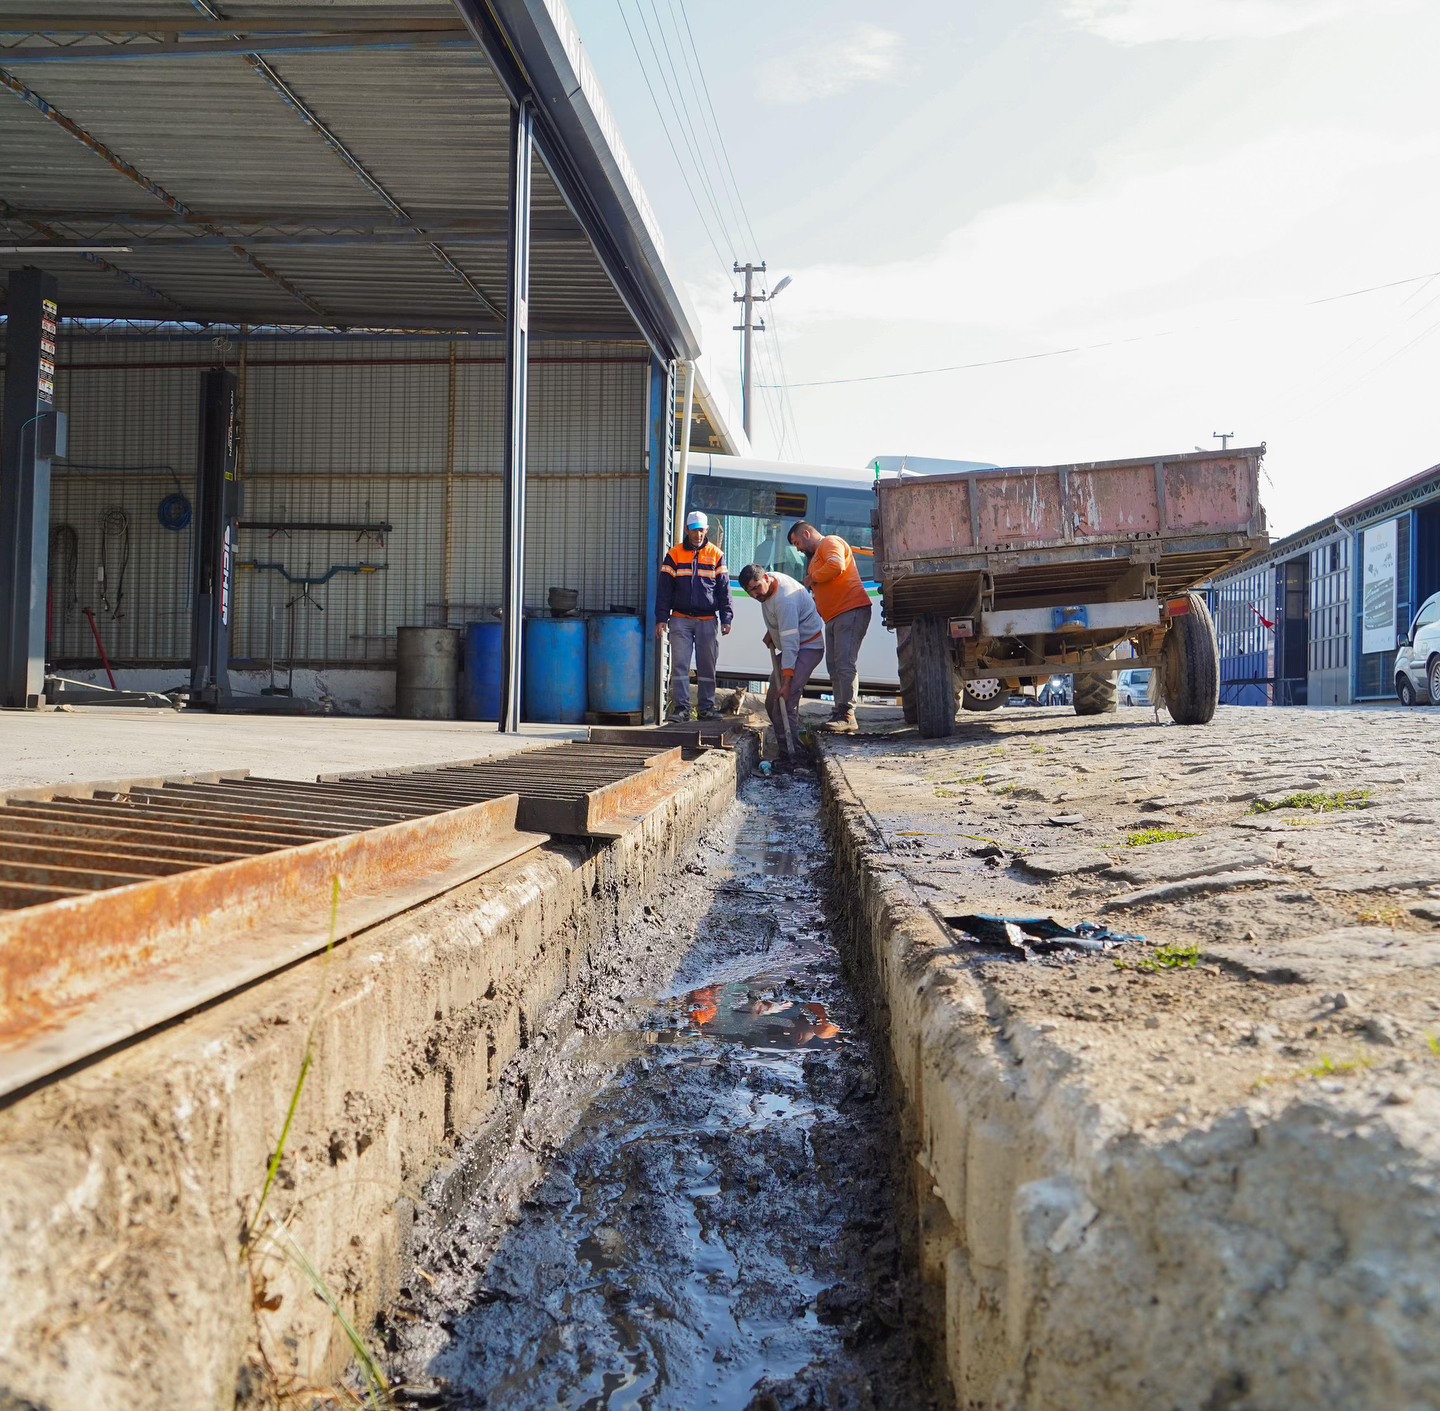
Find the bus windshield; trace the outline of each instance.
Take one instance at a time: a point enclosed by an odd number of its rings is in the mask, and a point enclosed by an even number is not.
[[[874,495],[861,487],[836,489],[797,485],[783,490],[769,484],[708,476],[690,480],[687,507],[704,511],[709,518],[711,539],[724,551],[732,575],[749,562],[803,580],[806,559],[787,542],[788,530],[798,519],[810,520],[824,534],[838,534],[852,544],[863,578],[871,578],[873,532],[869,518],[874,505]]]

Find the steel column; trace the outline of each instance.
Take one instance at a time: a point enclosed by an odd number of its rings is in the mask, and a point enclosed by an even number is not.
[[[219,367],[202,373],[198,441],[199,451],[196,488],[190,705],[218,708],[230,703],[228,675],[239,509],[239,489],[236,471],[236,435],[239,387],[235,374]]]
[[[510,131],[509,254],[506,315],[506,443],[504,469],[505,521],[504,525],[503,654],[499,729],[504,733],[518,733],[521,719],[522,661],[521,653],[524,603],[525,494],[528,403],[528,324],[531,196],[534,108],[526,98],[512,109]]]
[[[665,653],[655,635],[654,626],[660,566],[669,543],[671,479],[674,415],[674,370],[672,364],[653,358],[647,380],[648,407],[646,460],[648,476],[648,504],[646,545],[644,678],[646,689],[644,708],[646,720],[657,722],[663,718],[665,695]]]
[[[50,456],[55,434],[54,367],[58,321],[56,278],[39,270],[25,269],[10,273],[3,412],[3,440],[0,444],[0,706],[26,708],[43,703],[50,502]]]

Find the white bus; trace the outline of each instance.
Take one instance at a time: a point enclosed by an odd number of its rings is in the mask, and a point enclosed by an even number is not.
[[[787,532],[796,520],[808,520],[824,534],[837,533],[851,545],[875,611],[858,659],[862,691],[894,695],[899,689],[895,634],[880,623],[879,586],[870,574],[874,472],[690,452],[685,510],[699,509],[708,515],[711,539],[723,549],[732,580],[734,630],[721,641],[718,679],[734,684],[769,680],[772,662],[762,640],[765,630],[759,604],[745,595],[738,586],[738,573],[749,562],[803,581],[805,560],[787,541]],[[814,686],[829,686],[827,660],[811,679]]]

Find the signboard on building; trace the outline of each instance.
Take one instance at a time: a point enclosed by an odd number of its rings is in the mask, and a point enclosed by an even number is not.
[[[1362,602],[1362,653],[1392,652],[1396,647],[1397,626],[1396,610],[1397,520],[1392,519],[1364,531]]]

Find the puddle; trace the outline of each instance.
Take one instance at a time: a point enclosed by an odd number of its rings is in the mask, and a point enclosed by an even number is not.
[[[748,787],[734,846],[688,893],[695,910],[671,921],[694,927],[696,941],[667,995],[628,1002],[612,1026],[579,1045],[574,1066],[593,1084],[577,1123],[554,1136],[538,1183],[506,1226],[475,1216],[428,1253],[427,1281],[397,1319],[396,1380],[425,1391],[412,1405],[497,1409],[792,1411],[945,1407],[932,1379],[933,1353],[913,1340],[925,1322],[903,1270],[892,1208],[894,1135],[828,933],[816,867],[824,858],[814,783],[793,779]]]

